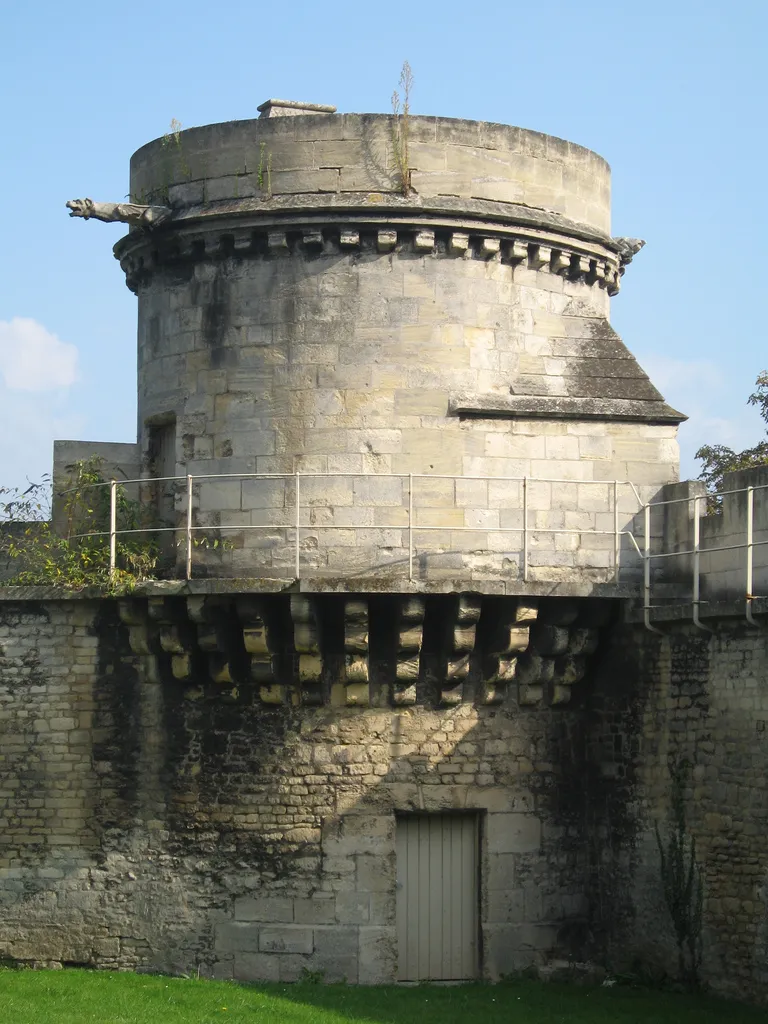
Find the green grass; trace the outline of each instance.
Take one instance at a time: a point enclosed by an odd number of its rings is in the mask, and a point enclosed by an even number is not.
[[[194,1024],[228,1021],[267,1024],[500,1024],[715,1024],[748,1024],[766,1021],[766,1011],[703,997],[620,987],[591,989],[523,981],[495,986],[482,985],[367,988],[310,984],[241,986],[229,983],[118,973],[66,970],[58,971],[0,971],[0,1021],[15,1024]]]

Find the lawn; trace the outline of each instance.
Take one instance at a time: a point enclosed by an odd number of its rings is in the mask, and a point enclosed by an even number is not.
[[[0,971],[0,1021],[16,1024],[165,1024],[220,1024],[225,1021],[271,1024],[504,1024],[733,1024],[765,1023],[766,1011],[706,998],[620,987],[591,989],[523,981],[496,986],[472,985],[451,987],[369,988],[310,984],[241,986],[232,983],[116,973],[69,970],[39,971]]]

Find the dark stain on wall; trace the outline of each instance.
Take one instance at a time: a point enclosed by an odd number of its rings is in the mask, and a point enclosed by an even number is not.
[[[222,365],[225,354],[225,334],[229,327],[230,315],[229,298],[226,279],[221,267],[216,265],[211,283],[205,286],[204,294],[200,296],[202,307],[202,339],[211,352],[211,366],[216,368]],[[197,302],[193,296],[193,306]]]
[[[134,657],[129,647],[127,630],[120,620],[115,602],[101,601],[91,632],[99,639],[97,673],[94,681],[93,748],[93,766],[100,783],[94,812],[96,825],[101,830],[127,826],[137,813],[139,794],[139,761],[141,738],[141,717],[140,684]]]

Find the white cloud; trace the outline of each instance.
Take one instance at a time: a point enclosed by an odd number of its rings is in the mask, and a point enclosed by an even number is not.
[[[65,343],[34,319],[16,317],[8,321],[0,321],[0,486],[24,486],[26,481],[39,481],[42,475],[51,471],[53,439],[57,438],[78,437],[84,426],[84,417],[74,410],[69,388],[77,380],[78,349],[73,345]],[[43,392],[49,392],[44,401],[38,396]]]
[[[66,395],[57,395],[43,403],[33,395],[5,389],[0,384],[0,486],[24,486],[27,481],[38,482],[44,474],[52,472],[53,439],[81,437],[86,424],[84,416],[72,409]]]
[[[765,426],[756,409],[747,405],[747,396],[752,390],[753,380],[745,380],[742,388],[736,390],[727,368],[706,360],[683,361],[658,354],[639,356],[642,365],[669,404],[690,418],[680,426],[681,479],[697,477],[701,467],[695,459],[695,452],[704,444],[723,444],[738,451],[754,445],[765,436]]]
[[[44,392],[71,386],[77,379],[78,350],[74,345],[63,342],[33,318],[15,317],[9,321],[0,321],[0,370],[7,388],[15,391]]]

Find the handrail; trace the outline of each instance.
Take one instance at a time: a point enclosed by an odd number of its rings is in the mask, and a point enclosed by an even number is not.
[[[145,527],[121,530],[117,528],[117,504],[119,487],[184,481],[186,494],[185,537],[185,577],[192,579],[194,539],[195,533],[212,529],[208,526],[195,525],[193,516],[195,485],[210,480],[293,480],[295,489],[293,522],[259,524],[255,523],[232,525],[225,523],[214,526],[215,531],[294,530],[294,569],[297,580],[301,573],[301,536],[305,525],[302,521],[302,480],[325,479],[397,479],[408,482],[407,510],[408,552],[408,575],[413,580],[416,535],[433,532],[501,534],[519,535],[522,539],[522,577],[527,583],[529,575],[531,537],[556,535],[613,537],[614,580],[618,583],[621,567],[621,537],[630,535],[634,548],[639,549],[630,530],[621,528],[619,501],[620,488],[629,487],[640,505],[638,490],[629,480],[587,480],[558,477],[548,477],[433,474],[428,473],[304,472],[298,470],[291,473],[245,473],[193,474],[106,481],[88,485],[92,487],[108,486],[110,490],[109,530],[76,535],[78,538],[109,536],[111,573],[115,574],[117,562],[117,537],[130,534],[179,532],[176,527]],[[423,525],[418,522],[418,511],[414,504],[418,482],[424,480],[477,481],[487,483],[519,483],[523,522],[519,526]],[[595,527],[535,526],[530,523],[530,489],[533,484],[570,485],[606,488],[608,506],[613,516],[612,529],[599,529]],[[367,523],[312,523],[312,530],[365,530],[373,527]],[[633,511],[626,514],[633,518],[637,513]]]
[[[661,632],[650,623],[650,613],[653,606],[651,592],[651,561],[656,560],[692,556],[691,608],[693,624],[702,631],[712,632],[700,619],[701,605],[708,603],[701,598],[701,556],[728,551],[746,551],[745,583],[744,594],[745,616],[750,625],[759,626],[753,615],[753,601],[759,596],[754,594],[754,549],[768,545],[768,540],[754,540],[754,491],[768,489],[768,483],[735,488],[730,488],[678,498],[648,502],[643,506],[645,545],[643,554],[644,564],[644,621],[647,628],[655,632]],[[743,542],[701,546],[701,502],[712,498],[744,494],[747,498],[744,530],[745,538]],[[652,551],[650,541],[650,515],[653,508],[693,502],[693,546],[669,551]]]

